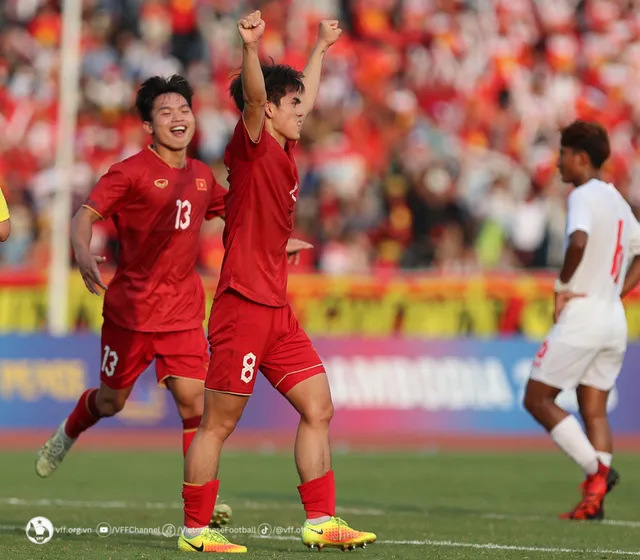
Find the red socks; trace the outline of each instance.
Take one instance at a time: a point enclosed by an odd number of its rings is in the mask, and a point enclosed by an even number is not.
[[[210,522],[218,495],[220,480],[214,480],[202,485],[183,483],[182,495],[184,502],[184,527],[193,529],[207,527]],[[334,474],[331,469],[327,474],[317,479],[302,484],[297,487],[308,519],[312,519],[326,516],[335,517],[335,485]]]
[[[74,409],[67,419],[65,427],[65,432],[67,436],[73,439],[77,438],[80,434],[97,423],[100,418],[100,414],[96,406],[97,388],[93,388],[85,391],[80,397]]]
[[[202,416],[190,417],[192,418],[183,419],[183,453],[185,457],[201,422]]]
[[[211,520],[217,497],[219,488],[220,480],[214,480],[202,485],[195,485],[187,483],[183,483],[183,488],[182,495],[184,502],[184,527],[193,529],[207,527]]]
[[[302,484],[298,488],[299,494],[308,519],[313,519],[325,516],[335,517],[335,508],[336,498],[334,474],[331,470],[321,477]]]

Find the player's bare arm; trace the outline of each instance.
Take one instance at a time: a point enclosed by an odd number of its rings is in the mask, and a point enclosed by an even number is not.
[[[588,237],[587,233],[578,229],[571,234],[565,255],[564,263],[559,276],[560,284],[568,284],[581,262],[587,245]],[[555,302],[554,321],[557,321],[568,301],[577,297],[584,297],[585,294],[579,294],[566,290],[556,288],[555,295]]]
[[[100,295],[98,288],[108,289],[102,280],[98,265],[104,263],[106,259],[103,257],[91,254],[90,247],[93,223],[101,218],[95,211],[83,206],[78,211],[73,218],[71,222],[71,241],[75,256],[76,261],[85,284],[88,290],[95,295]]]
[[[636,286],[640,281],[640,255],[634,256],[634,258],[628,270],[621,292],[620,297],[623,298],[636,287]]]
[[[266,88],[258,54],[258,43],[265,30],[265,23],[262,19],[260,11],[256,11],[238,21],[238,29],[243,42],[243,60],[241,77],[244,101],[243,118],[247,131],[254,142],[259,140],[265,116],[265,107],[267,100]]]
[[[319,25],[317,42],[314,47],[304,71],[304,76],[303,81],[305,88],[305,92],[302,100],[302,107],[305,117],[310,113],[313,108],[318,93],[324,56],[327,51],[338,39],[342,33],[337,20],[323,20]]]

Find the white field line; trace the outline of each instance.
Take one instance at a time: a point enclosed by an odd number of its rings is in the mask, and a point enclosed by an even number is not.
[[[0,498],[0,505],[31,507],[55,507],[85,509],[131,509],[182,510],[183,502],[145,502],[139,503],[120,501],[97,501],[54,499],[25,499],[13,497]],[[263,511],[286,508],[300,508],[300,504],[284,503],[267,503],[251,501],[239,501],[237,507],[253,510]],[[370,516],[380,516],[385,514],[382,510],[369,508],[354,508],[337,506],[337,513]]]
[[[474,543],[451,541],[427,540],[379,540],[371,546],[383,545],[432,547],[449,548],[461,548],[481,550],[500,550],[533,552],[579,554],[625,556],[640,557],[640,551],[631,551],[616,549],[582,549],[524,546],[489,543]],[[260,540],[289,541],[300,541],[300,537],[286,536],[261,536],[248,534],[245,536]],[[0,532],[25,530],[24,526],[10,525],[0,525]],[[128,541],[145,542],[145,539],[133,538]],[[154,537],[159,535],[148,535]]]
[[[640,551],[635,551],[599,549],[581,549],[525,546],[495,544],[493,543],[470,543],[451,541],[427,540],[377,540],[372,546],[379,544],[386,545],[400,545],[434,547],[465,548],[474,549],[504,550],[553,553],[560,553],[603,554],[625,556],[640,556]],[[299,541],[299,538],[286,536],[271,536],[267,537],[257,536],[253,537],[258,539],[279,540],[295,540]]]
[[[184,505],[180,502],[143,502],[139,503],[120,501],[97,501],[54,499],[25,499],[13,497],[0,498],[0,505],[31,507],[55,507],[85,509],[132,509],[181,510]],[[534,515],[527,515],[492,513],[482,513],[478,515],[484,519],[524,521],[549,521],[555,518],[549,517]],[[240,501],[237,507],[259,511],[270,511],[283,508],[299,508],[299,504],[283,503],[267,503],[251,501]],[[338,506],[336,510],[340,513],[368,516],[381,516],[385,514],[382,510],[371,508],[351,508]],[[596,523],[606,525],[634,528],[640,528],[640,521],[605,520]]]
[[[482,519],[499,520],[510,520],[526,522],[545,521],[553,520],[555,518],[536,515],[499,514],[497,513],[486,513],[481,515]],[[620,526],[634,528],[640,528],[640,522],[636,521],[610,520],[605,519],[594,523],[615,526]]]

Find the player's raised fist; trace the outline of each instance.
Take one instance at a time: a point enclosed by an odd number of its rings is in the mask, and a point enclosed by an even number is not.
[[[336,20],[324,20],[319,23],[318,42],[326,49],[336,42],[342,33],[342,31],[339,27],[339,22]]]
[[[247,45],[257,43],[263,34],[265,29],[265,22],[262,20],[260,11],[256,11],[239,20],[238,25],[238,29],[243,42]]]

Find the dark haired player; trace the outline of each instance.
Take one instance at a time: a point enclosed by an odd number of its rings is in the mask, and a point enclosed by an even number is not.
[[[242,114],[227,148],[225,162],[229,170],[230,191],[225,203],[227,221],[223,237],[225,254],[209,326],[212,357],[207,377],[203,420],[185,461],[185,483],[183,489],[185,528],[178,541],[179,550],[206,552],[247,552],[244,546],[229,543],[223,535],[206,527],[218,494],[218,464],[223,443],[233,431],[251,395],[259,368],[269,381],[299,411],[300,419],[295,445],[295,459],[301,483],[298,488],[307,518],[302,531],[302,542],[308,546],[352,548],[374,542],[377,535],[355,530],[335,515],[335,487],[330,455],[329,424],[333,411],[330,391],[323,365],[308,337],[300,327],[287,300],[287,263],[285,248],[292,230],[294,209],[298,195],[299,181],[293,150],[306,116],[312,109],[318,90],[324,53],[339,37],[341,32],[336,21],[324,21],[320,25],[318,41],[303,75],[287,65],[261,66],[258,56],[258,42],[266,27],[258,11],[237,23],[244,44],[242,72],[231,85],[231,93]],[[252,266],[248,267],[244,256],[249,250],[253,258]]]
[[[226,190],[217,183],[210,168],[202,162],[187,157],[187,148],[194,134],[196,125],[192,109],[192,89],[185,79],[177,75],[169,78],[153,77],[144,82],[137,93],[136,105],[146,132],[151,135],[151,144],[135,155],[112,166],[98,182],[84,205],[74,216],[71,227],[71,237],[76,259],[87,289],[98,296],[100,287],[105,290],[101,350],[101,387],[88,389],[80,397],[76,406],[38,453],[35,472],[42,477],[49,477],[58,467],[81,433],[97,423],[100,418],[113,416],[122,410],[138,378],[155,358],[158,383],[171,391],[183,423],[183,452],[185,456],[202,417],[205,378],[209,360],[209,348],[203,327],[205,316],[205,296],[202,282],[196,271],[202,220],[223,217]],[[95,221],[113,217],[120,243],[117,270],[107,290],[97,266],[105,260],[90,253],[92,225]],[[228,505],[222,504],[215,510],[214,525],[226,523],[231,513]]]
[[[599,171],[610,154],[608,133],[600,124],[577,121],[562,130],[558,166],[562,180],[575,186],[569,197],[566,230],[566,252],[563,266],[555,286],[554,326],[536,355],[523,404],[531,414],[550,434],[554,442],[585,471],[586,478],[582,485],[582,501],[571,511],[560,518],[577,520],[600,519],[604,517],[603,501],[606,495],[619,481],[619,474],[611,468],[613,444],[607,413],[607,400],[620,372],[627,345],[627,323],[621,299],[638,281],[638,260],[634,261],[635,273],[626,278],[626,260],[640,253],[640,227],[628,204],[614,186],[599,179]],[[586,435],[575,416],[556,406],[555,401],[560,391],[576,387],[580,413],[586,429]]]

